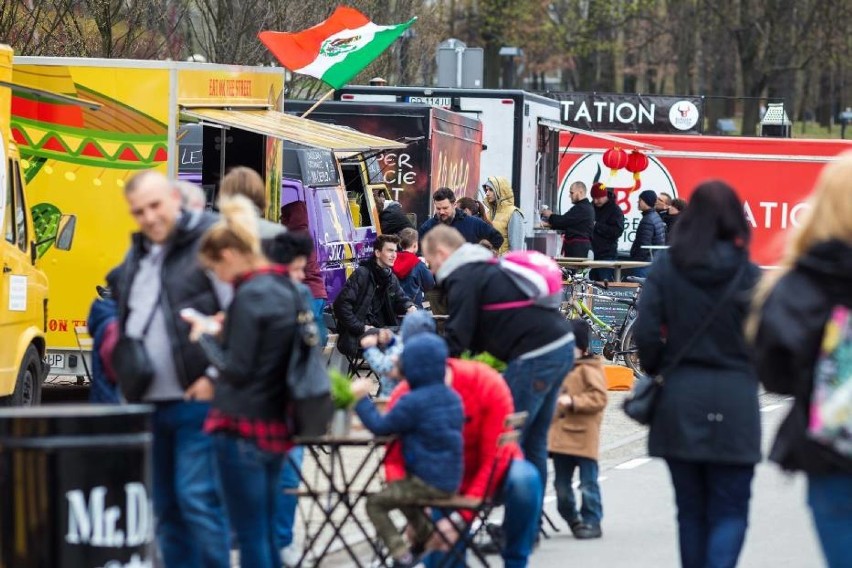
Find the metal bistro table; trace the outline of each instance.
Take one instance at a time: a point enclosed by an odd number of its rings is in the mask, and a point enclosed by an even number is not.
[[[622,282],[622,269],[627,269],[640,268],[650,266],[651,262],[633,261],[624,261],[616,260],[612,261],[604,260],[593,260],[580,258],[562,257],[556,257],[555,260],[561,266],[577,269],[612,268],[614,271],[614,282]]]
[[[370,483],[379,473],[383,463],[378,453],[394,437],[377,437],[365,430],[354,430],[351,434],[344,436],[297,437],[294,441],[309,452],[317,468],[317,478],[311,481],[303,473],[301,468],[295,468],[305,489],[300,495],[306,496],[315,504],[322,515],[322,520],[317,530],[311,531],[306,524],[304,549],[298,565],[302,565],[309,557],[315,566],[322,566],[322,561],[331,551],[332,546],[337,540],[346,551],[355,566],[365,566],[342,534],[344,527],[351,523],[371,546],[375,555],[384,564],[387,555],[365,525],[356,515],[356,508],[361,501],[370,494],[368,487]],[[343,450],[349,448],[366,448],[365,454],[353,462],[350,455],[348,464],[343,455]],[[313,550],[326,528],[332,535],[317,554]],[[335,520],[334,515],[339,509],[344,515]],[[328,487],[322,487],[324,481]]]

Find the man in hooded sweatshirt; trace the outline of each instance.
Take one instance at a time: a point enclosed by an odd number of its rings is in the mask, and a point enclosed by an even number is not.
[[[522,212],[514,204],[514,193],[508,180],[503,177],[489,177],[483,186],[492,224],[504,238],[503,243],[498,250],[498,254],[503,254],[511,250],[524,250],[524,218]]]

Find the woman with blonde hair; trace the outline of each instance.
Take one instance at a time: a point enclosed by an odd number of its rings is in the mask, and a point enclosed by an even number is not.
[[[274,519],[279,478],[284,456],[292,446],[286,413],[288,394],[286,377],[292,351],[281,347],[294,344],[298,289],[291,283],[285,267],[273,264],[262,254],[256,208],[242,195],[220,200],[221,219],[201,238],[199,253],[201,262],[221,280],[234,285],[234,297],[221,324],[188,311],[180,314],[192,324],[190,339],[199,342],[209,360],[220,371],[215,393],[204,431],[213,434],[228,513],[238,539],[241,565],[262,568],[280,567],[280,559],[274,531]]]
[[[808,475],[808,501],[828,567],[850,566],[850,536],[852,532],[852,435],[850,431],[852,407],[852,233],[852,152],[846,151],[822,170],[810,199],[810,209],[791,239],[779,271],[766,280],[755,302],[750,328],[754,343],[755,359],[760,380],[768,391],[794,396],[794,402],[778,433],[769,457],[787,471],[802,471]],[[828,411],[833,403],[846,420],[834,421]]]

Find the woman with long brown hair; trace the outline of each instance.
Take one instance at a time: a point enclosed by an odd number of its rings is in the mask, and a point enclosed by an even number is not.
[[[810,200],[810,209],[791,238],[780,269],[768,278],[756,299],[750,329],[754,338],[755,357],[760,380],[768,391],[794,396],[795,400],[776,437],[770,458],[787,470],[806,472],[808,479],[808,502],[829,568],[849,566],[852,551],[849,545],[852,534],[852,435],[850,429],[852,410],[852,370],[850,366],[852,347],[852,192],[852,152],[847,151],[821,171]],[[846,417],[845,426],[826,419],[825,412],[833,400]]]
[[[263,568],[278,568],[281,563],[273,527],[279,478],[284,457],[292,446],[286,411],[288,400],[287,374],[292,350],[281,348],[293,344],[296,322],[297,288],[290,282],[285,267],[272,264],[261,251],[257,211],[249,200],[241,195],[220,199],[221,219],[202,236],[199,251],[201,262],[221,280],[234,285],[234,298],[228,309],[219,334],[214,323],[193,313],[181,313],[192,325],[190,339],[199,342],[209,360],[220,371],[214,397],[204,430],[214,436],[221,479],[230,520],[236,532],[242,565]]]

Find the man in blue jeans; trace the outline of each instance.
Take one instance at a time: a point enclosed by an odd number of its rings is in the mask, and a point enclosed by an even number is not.
[[[505,309],[489,309],[489,305],[523,302],[529,298],[493,259],[491,253],[483,247],[466,243],[460,233],[449,227],[438,225],[423,237],[422,248],[424,255],[438,282],[446,292],[449,314],[444,333],[452,356],[457,357],[466,351],[477,353],[486,352],[508,364],[503,376],[513,395],[515,411],[526,411],[528,416],[521,435],[521,445],[525,456],[539,471],[543,492],[547,477],[547,434],[552,418],[559,386],[572,367],[574,356],[574,338],[570,324],[557,309],[536,305]]]
[[[161,173],[150,171],[135,175],[125,186],[125,195],[130,211],[140,230],[133,236],[131,248],[122,264],[118,298],[120,335],[142,340],[154,369],[154,375],[142,399],[154,405],[153,424],[153,504],[157,522],[156,533],[163,564],[169,568],[229,568],[229,524],[223,504],[212,441],[202,430],[213,393],[213,374],[200,347],[189,341],[189,325],[178,315],[181,309],[192,308],[204,314],[212,315],[222,310],[230,300],[231,287],[211,279],[197,261],[200,236],[216,221],[213,215],[199,211],[182,211],[180,193]]]

